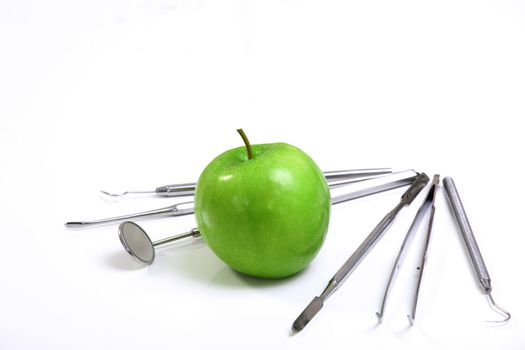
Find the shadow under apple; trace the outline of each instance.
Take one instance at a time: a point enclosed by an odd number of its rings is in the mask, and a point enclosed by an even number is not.
[[[180,278],[185,278],[203,285],[229,289],[234,288],[254,288],[258,289],[263,288],[278,288],[301,278],[308,268],[290,277],[279,279],[265,279],[246,275],[236,271],[231,268],[223,262],[206,246],[202,240],[197,240],[175,245],[166,249],[159,249],[156,253],[156,258],[152,265],[147,265],[141,264],[136,261],[124,251],[113,252],[107,259],[107,263],[113,268],[124,271],[131,271],[141,269],[148,269],[148,275],[161,278],[170,278],[170,274],[175,274]]]

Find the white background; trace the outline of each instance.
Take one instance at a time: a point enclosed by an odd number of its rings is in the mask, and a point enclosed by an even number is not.
[[[193,348],[272,349],[368,348],[421,349],[443,348],[516,349],[525,347],[523,230],[523,119],[525,112],[525,3],[521,1],[346,1],[252,0],[10,1],[0,1],[0,322],[0,349],[88,349],[99,348],[158,349]],[[506,326],[491,326],[483,321],[498,318],[479,288],[441,188],[438,193],[436,219],[414,328],[406,320],[415,274],[416,239],[388,302],[384,323],[378,326],[375,314],[397,249],[422,198],[401,213],[393,227],[303,332],[291,338],[288,333],[292,322],[403,193],[402,189],[335,206],[324,247],[308,269],[293,278],[277,281],[256,280],[232,272],[200,242],[189,242],[160,253],[153,266],[141,269],[121,249],[115,225],[82,230],[66,230],[64,221],[105,217],[170,205],[177,200],[152,198],[109,201],[98,196],[98,190],[146,189],[169,183],[194,181],[207,163],[222,151],[241,145],[237,127],[243,127],[253,143],[290,142],[310,154],[324,170],[389,166],[454,176],[493,281],[495,299],[514,315]],[[141,221],[154,240],[183,231],[194,226],[193,216]]]

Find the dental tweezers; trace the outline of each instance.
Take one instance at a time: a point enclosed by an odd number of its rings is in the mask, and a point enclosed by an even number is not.
[[[403,195],[395,208],[388,213],[376,226],[357,249],[336,273],[328,283],[321,295],[315,297],[293,323],[292,328],[292,333],[296,333],[302,330],[322,308],[324,303],[345,281],[348,277],[375,245],[393,222],[398,213],[406,206],[412,203],[419,193],[426,185],[429,180],[427,174],[421,173]]]
[[[506,317],[502,320],[494,321],[487,321],[499,323],[508,321],[511,317],[511,314],[500,306],[496,304],[492,296],[492,291],[491,280],[480,250],[475,238],[464,208],[460,197],[453,179],[449,177],[445,177],[443,181],[449,203],[453,214],[460,230],[470,258],[474,271],[483,291],[487,296],[492,307]]]
[[[435,210],[435,199],[438,183],[439,185],[439,175],[434,175],[431,186],[424,200],[416,214],[409,229],[406,234],[392,268],[387,285],[385,289],[381,305],[380,311],[376,313],[377,319],[381,322],[383,318],[386,304],[389,292],[395,280],[412,241],[418,226],[424,216],[430,207],[431,212],[428,221],[427,225],[424,249],[420,262],[417,268],[419,273],[412,302],[412,307],[411,312],[408,316],[409,321],[412,326],[414,322],[420,287],[426,260],[429,243],[433,225],[433,221]]]

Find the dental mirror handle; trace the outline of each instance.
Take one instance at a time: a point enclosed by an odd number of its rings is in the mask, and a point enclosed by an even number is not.
[[[179,240],[191,237],[196,238],[201,236],[200,232],[198,228],[194,228],[189,231],[188,232],[176,235],[166,238],[158,240],[154,242],[152,242],[153,247],[157,247],[165,245]]]

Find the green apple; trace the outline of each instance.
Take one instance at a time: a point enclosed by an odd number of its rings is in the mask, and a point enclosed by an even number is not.
[[[322,172],[313,160],[305,153],[298,148],[285,143],[251,145],[241,128],[239,131],[245,143],[245,147],[234,148],[219,155],[205,168],[198,180],[195,195],[195,215],[198,227],[204,240],[217,256],[235,270],[251,276],[267,278],[280,278],[292,275],[304,269],[314,258],[323,244],[328,228],[331,205],[329,189]]]

